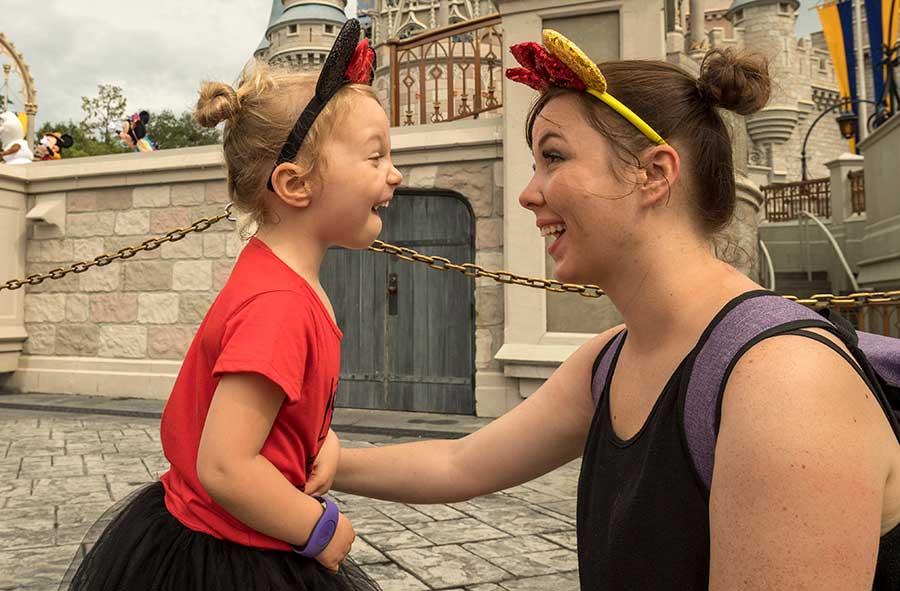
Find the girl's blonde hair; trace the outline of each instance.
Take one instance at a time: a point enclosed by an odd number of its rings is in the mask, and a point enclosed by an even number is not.
[[[202,82],[194,118],[201,126],[214,127],[224,120],[224,152],[227,171],[228,196],[238,209],[249,216],[249,222],[259,225],[266,223],[268,215],[265,198],[266,186],[278,154],[302,111],[314,95],[318,74],[293,72],[286,69],[272,67],[255,59],[244,68],[236,89],[226,83],[207,81]],[[364,96],[379,100],[370,86],[349,83],[340,89],[321,112],[306,137],[294,163],[306,174],[317,175],[327,165],[322,156],[323,142],[349,110],[355,97]]]

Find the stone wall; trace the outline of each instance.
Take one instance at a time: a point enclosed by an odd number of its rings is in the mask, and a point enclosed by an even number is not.
[[[179,241],[167,243],[154,251],[140,253],[131,259],[28,288],[25,304],[25,323],[30,336],[25,350],[28,354],[90,356],[126,359],[182,359],[200,320],[228,276],[241,244],[232,224],[221,222],[201,234],[191,234]],[[66,230],[47,236],[35,236],[35,226],[31,226],[26,259],[26,273],[40,273],[134,245],[175,228],[185,227],[195,220],[220,213],[227,200],[224,180],[66,191]]]
[[[900,284],[900,201],[897,197],[897,156],[900,151],[900,116],[894,116],[872,134],[860,147],[865,159],[866,217],[865,237],[862,239],[859,282],[877,289],[897,289]]]
[[[223,221],[211,228],[125,260],[27,288],[24,300],[24,326],[28,336],[15,374],[0,374],[0,387],[38,392],[166,397],[200,321],[226,279],[243,244],[233,224]],[[24,274],[41,273],[118,250],[223,211],[227,198],[220,146],[43,163],[22,167],[28,194],[19,194],[29,210],[39,203],[60,201],[64,210],[57,225],[28,223]],[[406,187],[443,189],[457,192],[468,199],[475,217],[476,263],[495,269],[503,267],[503,214],[501,146],[498,120],[458,122],[435,127],[398,129],[393,132],[393,156],[404,175]],[[494,355],[502,344],[504,311],[502,286],[482,278],[475,286],[476,383],[480,374],[500,371]],[[506,408],[484,404],[476,386],[476,403],[482,412],[500,413]]]

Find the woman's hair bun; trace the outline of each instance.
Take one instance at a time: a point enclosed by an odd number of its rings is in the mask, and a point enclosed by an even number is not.
[[[770,99],[771,83],[768,70],[768,60],[761,55],[749,53],[740,53],[730,48],[709,50],[701,65],[697,86],[701,96],[715,106],[744,115],[752,114],[762,109]]]
[[[194,114],[195,120],[202,126],[211,128],[223,121],[234,119],[240,109],[240,100],[236,91],[228,84],[206,81],[201,84],[200,94]]]

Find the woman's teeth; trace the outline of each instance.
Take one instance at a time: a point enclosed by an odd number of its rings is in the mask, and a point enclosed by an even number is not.
[[[563,224],[555,224],[541,227],[541,236],[544,237],[552,236],[557,240],[566,230],[566,226]]]
[[[387,208],[389,204],[389,200],[388,202],[377,204],[372,208],[373,211],[377,211],[378,209]]]

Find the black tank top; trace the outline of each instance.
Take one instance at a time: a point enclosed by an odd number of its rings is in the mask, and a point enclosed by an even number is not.
[[[609,405],[609,388],[622,346],[615,353],[591,426],[583,457],[578,489],[577,534],[580,583],[582,591],[653,590],[708,590],[710,547],[708,493],[696,474],[688,452],[681,414],[691,352],[675,370],[639,432],[627,441],[619,440],[612,427]],[[874,591],[900,591],[900,529],[900,524],[881,538]],[[594,373],[604,352],[597,357]]]

